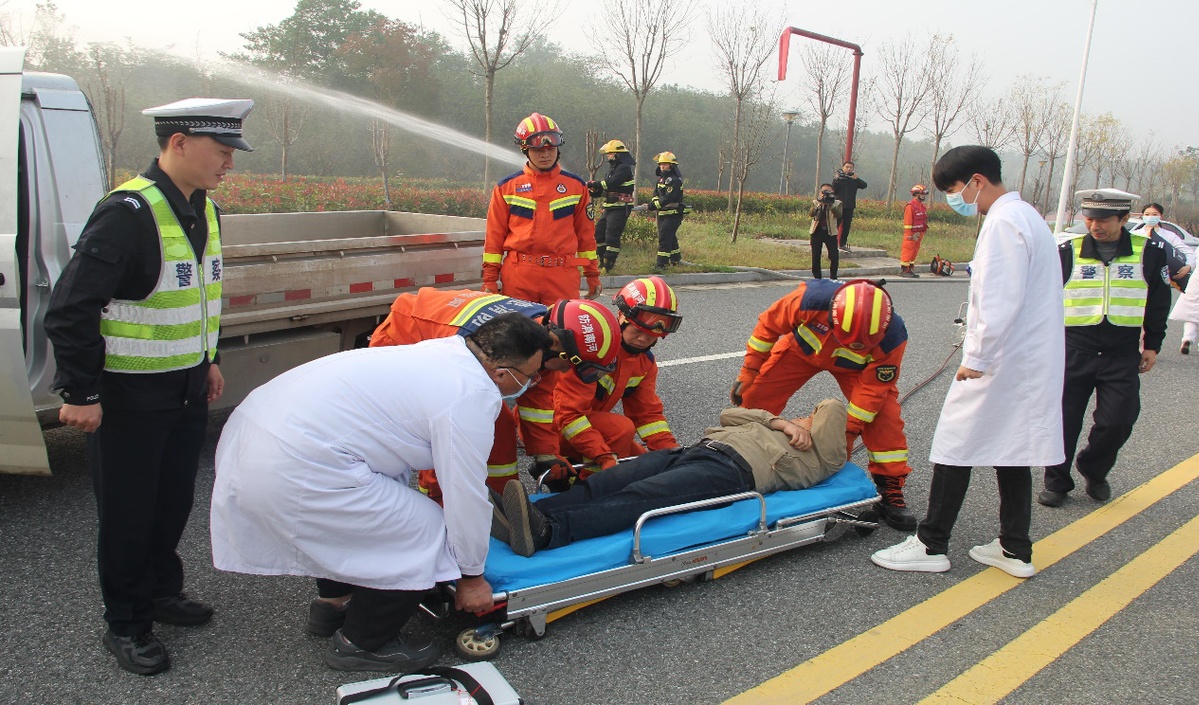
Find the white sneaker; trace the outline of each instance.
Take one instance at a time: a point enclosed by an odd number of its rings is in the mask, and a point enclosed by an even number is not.
[[[1037,570],[1033,564],[1005,554],[998,538],[992,542],[984,545],[976,546],[970,549],[969,554],[971,558],[980,563],[998,568],[1015,577],[1022,578],[1029,578],[1036,574]]]
[[[949,570],[951,566],[949,559],[943,554],[929,554],[926,547],[915,535],[911,535],[902,542],[894,546],[875,552],[871,557],[872,562],[882,567],[897,571],[934,572],[944,572]]]

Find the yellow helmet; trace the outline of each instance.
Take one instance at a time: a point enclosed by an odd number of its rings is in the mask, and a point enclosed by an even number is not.
[[[677,158],[673,152],[665,151],[657,155],[656,155],[654,159],[657,164],[665,163],[678,164]]]
[[[600,151],[606,154],[619,153],[626,153],[629,151],[623,142],[619,140],[613,139],[604,144],[600,149]]]

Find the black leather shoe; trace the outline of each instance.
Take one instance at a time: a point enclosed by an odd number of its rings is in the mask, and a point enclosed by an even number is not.
[[[215,610],[210,606],[187,597],[184,592],[174,596],[162,598],[155,598],[154,603],[154,621],[162,623],[184,626],[193,626],[205,624],[211,619]]]
[[[1061,507],[1068,494],[1064,492],[1057,492],[1049,490],[1044,490],[1037,494],[1037,502],[1045,506],[1052,507]]]
[[[339,605],[320,599],[314,599],[310,604],[309,614],[306,626],[306,631],[313,636],[322,637],[330,637],[343,625],[346,617],[346,603]]]
[[[141,675],[152,675],[167,670],[170,666],[169,656],[165,648],[152,632],[131,636],[121,636],[114,634],[110,628],[104,635],[103,640],[104,645],[116,658],[119,664],[124,670]]]
[[[1104,502],[1110,500],[1112,493],[1110,485],[1107,481],[1091,482],[1087,481],[1085,489],[1086,494],[1095,501]]]
[[[441,652],[436,645],[428,641],[410,640],[400,634],[374,651],[367,651],[358,647],[346,639],[340,628],[333,636],[324,656],[325,662],[332,668],[348,671],[376,671],[392,673],[410,673],[421,669],[437,660]]]

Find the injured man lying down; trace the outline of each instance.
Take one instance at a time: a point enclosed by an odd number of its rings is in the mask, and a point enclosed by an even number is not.
[[[492,536],[508,543],[516,554],[528,557],[540,550],[560,547],[580,540],[610,534],[633,527],[643,513],[656,509],[751,491],[761,493],[808,488],[837,472],[847,462],[846,407],[840,400],[826,399],[818,404],[811,416],[787,420],[760,409],[733,407],[720,412],[720,426],[707,429],[703,438],[695,445],[646,453],[575,483],[568,491],[531,501],[519,479],[508,482],[501,497],[493,493]]]

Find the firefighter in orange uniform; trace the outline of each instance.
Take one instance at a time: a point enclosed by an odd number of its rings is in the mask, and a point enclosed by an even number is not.
[[[517,417],[527,454],[535,459],[535,477],[552,470],[551,477],[568,478],[571,466],[559,453],[559,437],[553,426],[553,394],[555,385],[564,371],[573,370],[571,377],[593,381],[615,369],[617,319],[605,306],[585,300],[563,300],[549,306],[482,291],[421,288],[417,292],[401,294],[392,304],[390,313],[371,336],[370,347],[410,344],[431,339],[470,334],[485,322],[503,313],[519,312],[546,325],[554,343],[545,354],[540,380],[518,398],[515,413],[505,405],[496,421],[495,439],[488,462],[488,486],[500,493],[506,481],[517,478]],[[433,469],[419,472],[419,488],[435,500],[441,496]]]
[[[929,192],[923,184],[917,184],[910,189],[913,198],[906,206],[904,212],[904,232],[901,253],[901,271],[900,276],[908,278],[918,278],[919,276],[913,269],[923,237],[927,231],[927,208],[924,202]]]
[[[863,279],[844,283],[827,280],[813,280],[801,284],[762,313],[748,343],[744,363],[730,394],[732,403],[780,414],[793,394],[822,369],[831,373],[848,400],[847,444],[851,446],[860,434],[868,452],[869,470],[882,498],[880,508],[887,523],[901,531],[915,531],[916,516],[907,508],[902,489],[910,469],[907,461],[908,451],[896,386],[907,341],[907,329],[901,317],[893,312],[890,296],[879,286]]]
[[[550,305],[561,299],[577,299],[580,289],[580,266],[586,277],[589,299],[602,293],[591,221],[587,214],[589,195],[583,178],[562,170],[558,162],[563,133],[550,117],[534,113],[517,124],[514,140],[528,159],[523,170],[501,180],[493,191],[488,211],[482,273],[483,290]]]
[[[554,419],[562,438],[562,454],[587,466],[579,474],[581,480],[591,474],[615,466],[619,458],[643,454],[646,449],[635,439],[638,435],[650,450],[671,449],[679,446],[667,423],[662,402],[655,391],[658,369],[651,349],[658,341],[678,329],[682,322],[675,293],[659,276],[631,280],[613,299],[620,312],[621,343],[614,371],[593,384],[565,375],[556,388],[554,396]],[[618,402],[623,403],[624,416],[611,412]]]

